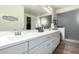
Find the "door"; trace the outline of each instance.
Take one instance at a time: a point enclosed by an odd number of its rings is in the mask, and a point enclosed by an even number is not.
[[[31,30],[31,17],[27,17],[27,21],[25,22],[27,22],[26,27],[27,30]]]

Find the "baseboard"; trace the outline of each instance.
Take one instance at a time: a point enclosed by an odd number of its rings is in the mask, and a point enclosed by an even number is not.
[[[69,39],[65,39],[65,41],[68,41],[74,43],[78,43],[79,45],[79,40],[75,40]]]

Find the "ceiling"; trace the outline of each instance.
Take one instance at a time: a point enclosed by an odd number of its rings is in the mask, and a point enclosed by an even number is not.
[[[56,10],[68,7],[71,5],[24,5],[24,12],[31,15],[36,16],[45,15],[43,14],[47,14],[49,13],[42,8],[45,6],[50,6],[51,8]]]
[[[72,6],[70,5],[50,5],[51,7],[57,10],[63,8]]]
[[[28,5],[24,6],[24,8],[25,11],[23,12],[36,16],[41,15],[47,13],[45,10],[38,5]]]

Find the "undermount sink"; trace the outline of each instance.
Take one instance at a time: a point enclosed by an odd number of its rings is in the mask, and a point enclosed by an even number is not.
[[[26,38],[30,37],[34,35],[37,35],[37,33],[29,33],[25,34],[17,35],[9,37],[8,36],[9,40],[19,40],[26,37]]]

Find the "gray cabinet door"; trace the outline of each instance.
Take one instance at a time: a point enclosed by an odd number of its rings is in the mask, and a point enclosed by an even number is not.
[[[47,35],[45,36],[39,37],[34,39],[30,41],[29,42],[29,49],[33,49],[35,47],[48,40],[48,36]]]
[[[29,50],[29,52],[30,54],[48,54],[53,52],[55,48],[56,48],[60,41],[60,36],[59,36],[60,35],[59,32],[53,33],[51,35],[50,34],[46,35],[46,37],[44,39],[43,38],[41,42],[44,41],[43,43],[40,44],[40,45],[38,45],[35,47],[33,49]],[[32,41],[33,42],[33,44],[31,43],[31,45],[29,45],[29,47],[40,42],[40,39],[38,37],[39,41],[37,40],[36,41]],[[45,39],[46,41],[44,41]],[[36,43],[36,42],[38,42]],[[47,40],[46,39],[47,39]],[[30,43],[29,44],[30,44]]]
[[[8,47],[0,50],[0,54],[21,54],[26,51],[28,52],[28,42],[23,42],[25,43],[18,44],[14,46]]]
[[[49,44],[47,46],[48,52],[51,53],[53,52],[59,43],[60,41],[60,39],[58,37],[57,39],[55,38],[52,39],[51,37],[49,40]]]
[[[50,54],[51,53],[55,50],[55,49],[59,43],[60,41],[60,39],[55,39],[50,42],[50,46],[48,46]]]
[[[49,41],[47,41],[39,45],[31,50],[29,50],[29,54],[48,54],[49,53],[47,45],[48,46],[49,45]]]
[[[48,54],[53,52],[57,46],[59,42],[59,40],[49,40],[43,43],[37,47],[36,47],[29,51],[30,54]]]

